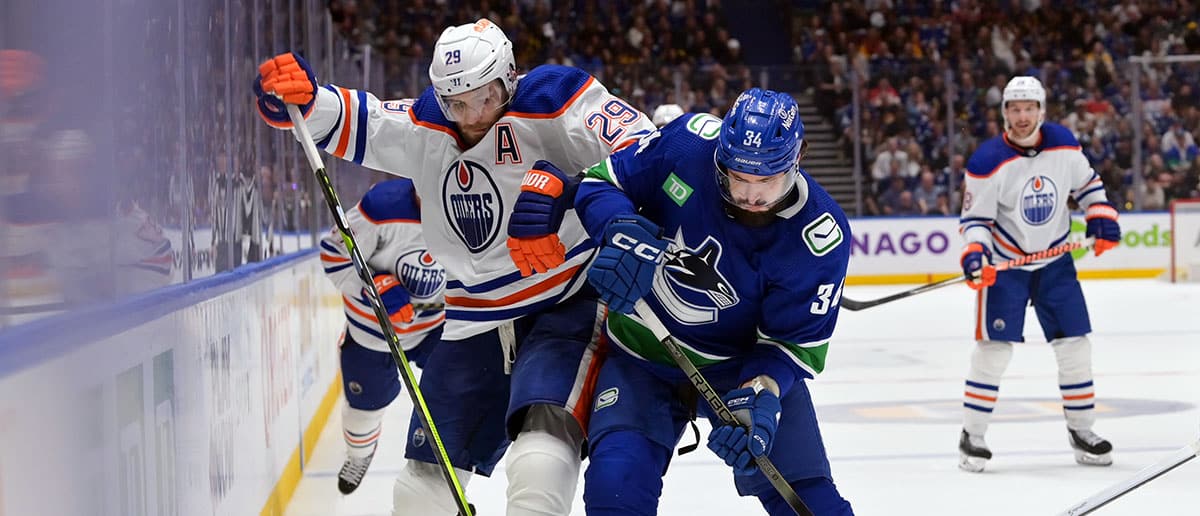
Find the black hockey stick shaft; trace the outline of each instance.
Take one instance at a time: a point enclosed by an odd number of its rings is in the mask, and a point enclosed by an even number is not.
[[[742,422],[738,421],[696,366],[685,355],[680,344],[675,340],[644,300],[639,300],[635,306],[636,314],[666,349],[676,363],[685,373],[693,385],[724,424],[746,427]],[[812,512],[804,503],[792,487],[766,455],[755,457],[755,463],[763,474],[798,516],[813,516]]]
[[[839,303],[842,308],[853,311],[857,311],[888,303],[947,286],[963,282],[969,279],[964,275],[944,279],[940,281],[919,286],[912,289],[900,292],[876,299],[863,301],[855,300],[843,297]],[[1002,271],[1026,265],[1035,261],[1057,256],[1071,252],[1079,249],[1090,248],[1094,245],[1095,238],[1088,238],[1082,241],[1066,243],[1038,252],[1016,258],[1003,262],[994,266],[997,271]]]
[[[444,446],[408,361],[375,286],[371,269],[358,246],[305,121],[296,105],[287,103],[287,110],[307,159],[317,179],[327,205],[362,283],[367,296],[394,360],[401,372],[401,377],[412,401],[421,426],[428,435],[434,451],[433,455],[439,465],[461,515],[472,516],[476,513],[469,503]]]
[[[1073,506],[1059,516],[1082,516],[1093,512],[1124,495],[1169,472],[1200,455],[1200,438],[1198,440],[1174,452],[1169,456],[1139,471],[1129,478],[1104,490]]]

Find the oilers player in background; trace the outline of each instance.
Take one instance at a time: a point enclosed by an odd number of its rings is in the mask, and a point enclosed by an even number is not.
[[[272,127],[291,127],[284,103],[299,104],[318,146],[335,156],[392,174],[410,174],[420,200],[422,233],[431,253],[446,270],[444,338],[427,359],[420,385],[449,456],[464,484],[472,473],[488,476],[507,448],[508,516],[569,514],[577,486],[593,383],[602,357],[599,345],[603,310],[583,274],[596,249],[573,211],[565,213],[554,231],[540,232],[540,221],[517,223],[516,235],[530,237],[510,240],[499,236],[508,227],[523,178],[534,162],[542,158],[579,171],[654,130],[648,117],[610,93],[596,79],[578,68],[546,65],[519,77],[510,41],[496,24],[485,19],[445,29],[436,43],[429,71],[432,86],[413,102],[380,101],[368,93],[329,85],[318,88],[311,67],[295,54],[285,53],[263,63],[254,85],[260,114]],[[452,515],[458,511],[423,431],[414,416],[406,451],[409,460],[393,490],[395,514]]]
[[[841,207],[799,167],[805,145],[796,102],[789,95],[755,88],[741,94],[723,120],[707,114],[687,114],[587,170],[574,199],[574,208],[601,249],[587,276],[609,308],[606,333],[613,350],[600,371],[590,428],[590,452],[584,497],[588,515],[656,515],[664,474],[684,426],[697,408],[695,390],[648,329],[631,313],[637,300],[644,299],[739,418],[752,427],[750,436],[742,426],[724,426],[701,402],[699,408],[715,425],[707,445],[732,468],[739,494],[758,497],[769,514],[794,514],[753,463],[753,456],[767,454],[816,515],[848,515],[853,511],[835,488],[806,383],[824,369],[850,253],[850,229]],[[545,164],[543,170],[568,182],[564,174]]]
[[[660,104],[654,111],[652,115],[652,121],[656,127],[660,128],[684,114],[683,108],[676,104]]]
[[[1036,253],[1066,242],[1070,231],[1069,196],[1086,210],[1086,236],[1095,238],[1094,251],[1097,256],[1118,245],[1121,236],[1116,208],[1107,199],[1101,179],[1092,169],[1071,131],[1057,124],[1045,123],[1046,91],[1035,77],[1019,76],[1009,81],[1002,93],[1001,109],[1006,132],[981,144],[968,161],[960,229],[966,242],[961,262],[965,275],[978,278],[967,283],[977,291],[975,346],[965,384],[963,429],[959,444],[961,469],[981,472],[992,455],[983,438],[998,398],[1000,379],[1011,358],[1014,342],[1024,342],[1023,331],[1027,305],[1032,303],[1046,339],[1055,352],[1069,442],[1079,464],[1110,466],[1112,445],[1092,431],[1095,420],[1089,315],[1071,255],[1063,255],[1038,261],[1026,266],[997,273],[991,260],[1006,260]]]
[[[371,187],[356,206],[346,212],[346,218],[362,253],[374,274],[374,281],[406,357],[417,367],[424,367],[427,358],[441,337],[445,315],[442,309],[414,311],[412,303],[439,305],[443,302],[445,271],[428,251],[421,234],[419,204],[411,180],[402,178],[381,182]],[[341,236],[334,230],[320,241],[321,261],[327,276],[341,292],[347,324],[340,347],[340,359],[345,400],[342,415],[343,434],[346,445],[346,458],[338,476],[338,489],[344,494],[351,494],[363,480],[377,447],[384,410],[401,391],[399,372]]]

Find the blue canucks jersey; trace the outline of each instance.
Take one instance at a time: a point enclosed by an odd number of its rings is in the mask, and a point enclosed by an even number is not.
[[[721,119],[705,114],[687,114],[588,169],[576,198],[576,209],[590,236],[598,240],[612,219],[637,212],[663,228],[671,256],[663,266],[646,301],[680,343],[694,363],[702,367],[728,362],[740,364],[745,378],[768,373],[785,389],[799,379],[813,377],[824,369],[827,347],[838,317],[838,305],[850,255],[850,229],[844,213],[827,192],[801,170],[796,189],[796,201],[775,215],[776,220],[759,228],[737,223],[725,213],[714,160]],[[633,317],[611,312],[606,329],[610,341],[619,349],[652,364],[673,364],[669,367],[650,366],[675,375],[673,362],[650,332]]]

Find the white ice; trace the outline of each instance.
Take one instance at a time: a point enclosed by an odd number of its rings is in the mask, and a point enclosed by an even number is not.
[[[960,284],[858,312],[842,311],[824,374],[810,383],[835,481],[858,515],[1052,515],[1130,476],[1200,438],[1200,284],[1170,284],[1157,280],[1096,280],[1083,283],[1092,319],[1098,421],[1095,430],[1114,444],[1112,467],[1085,467],[1074,463],[1061,414],[1054,358],[1030,309],[1026,325],[1027,343],[1019,345],[1002,383],[999,405],[987,438],[994,455],[983,474],[966,473],[956,468],[963,382],[972,345],[974,294]],[[403,441],[410,410],[407,394],[401,394],[385,421],[379,452],[361,488],[345,498],[336,491],[336,475],[344,453],[338,411],[331,416],[287,512],[287,516],[367,516],[391,514],[393,477],[402,463]],[[733,515],[766,514],[753,498],[739,498],[732,487],[731,472],[703,446],[695,452],[675,459],[666,477],[659,515]],[[1102,516],[1200,514],[1200,462],[1197,458],[1093,513]],[[504,514],[505,478],[502,463],[492,478],[474,478],[466,494],[484,516]],[[912,287],[902,286],[847,287],[845,296],[864,301]],[[582,477],[572,515],[584,515]]]

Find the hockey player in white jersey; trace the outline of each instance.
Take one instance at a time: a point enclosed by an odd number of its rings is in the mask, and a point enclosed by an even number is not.
[[[346,212],[346,218],[362,253],[374,274],[374,281],[406,357],[418,367],[424,367],[427,358],[440,339],[445,315],[442,308],[445,271],[429,252],[421,235],[419,205],[410,179],[398,178],[373,185],[354,208]],[[338,476],[338,489],[344,494],[350,494],[358,487],[372,461],[378,442],[384,410],[401,392],[399,373],[389,349],[342,238],[335,229],[321,240],[321,261],[327,276],[341,292],[347,323],[339,351],[345,400],[342,415],[343,434],[346,445],[346,458]],[[413,303],[429,307],[440,306],[414,311]]]
[[[338,157],[395,174],[411,174],[420,202],[423,235],[430,251],[446,269],[446,320],[442,341],[428,359],[420,385],[452,462],[465,482],[471,473],[489,475],[507,446],[508,516],[569,514],[577,482],[591,391],[602,354],[599,347],[603,310],[582,274],[595,249],[574,213],[568,211],[558,231],[538,238],[507,241],[499,235],[507,226],[526,171],[540,158],[579,171],[655,129],[647,116],[607,91],[598,81],[578,68],[546,65],[518,77],[510,41],[494,23],[483,20],[446,29],[436,42],[430,73],[432,85],[415,102],[381,101],[367,93],[329,85],[319,88],[309,65],[290,52],[262,63],[255,85],[260,115],[273,127],[290,127],[283,102],[299,104],[318,146]],[[394,511],[399,514],[442,515],[456,512],[423,432],[414,421],[406,454],[411,460],[396,482]],[[548,259],[544,249],[563,249],[563,260]]]
[[[1072,258],[1068,254],[1041,260],[1020,268],[998,272],[990,265],[993,258],[1006,260],[1036,253],[1066,242],[1070,230],[1069,196],[1086,209],[1086,236],[1096,238],[1094,248],[1096,256],[1116,246],[1120,240],[1117,209],[1107,200],[1101,179],[1091,168],[1076,139],[1066,127],[1044,121],[1046,92],[1036,77],[1014,77],[1003,90],[1001,107],[1006,132],[981,144],[967,163],[965,191],[960,227],[966,243],[961,262],[965,275],[979,277],[967,284],[977,291],[975,346],[965,384],[963,430],[960,437],[960,468],[974,472],[982,471],[991,454],[983,438],[998,397],[1000,379],[1011,358],[1013,342],[1024,342],[1023,330],[1027,305],[1032,303],[1046,339],[1057,354],[1058,376],[1069,440],[1079,464],[1111,465],[1111,444],[1092,431],[1095,418],[1089,317]]]

